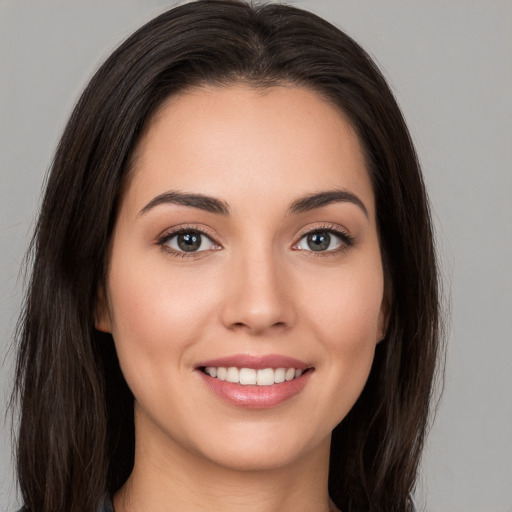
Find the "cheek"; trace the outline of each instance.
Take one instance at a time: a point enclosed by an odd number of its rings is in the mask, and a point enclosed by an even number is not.
[[[200,338],[206,324],[215,313],[213,296],[215,288],[198,277],[198,273],[193,274],[185,272],[170,273],[165,261],[160,263],[130,265],[130,259],[121,260],[117,258],[115,267],[110,269],[109,284],[109,297],[112,332],[121,366],[128,382],[131,374],[137,380],[155,380],[155,374],[160,367],[165,369],[165,362],[171,361],[175,367],[186,363],[187,350]]]
[[[155,333],[159,332],[165,338],[177,329],[189,329],[197,325],[198,313],[208,302],[209,287],[202,285],[202,280],[198,279],[198,275],[188,272],[169,272],[169,266],[163,263],[153,261],[146,264],[139,262],[130,266],[130,259],[121,262],[118,258],[116,267],[110,270],[109,287],[110,310],[115,329],[142,335],[146,331]]]
[[[124,377],[138,404],[152,418],[160,418],[165,410],[175,410],[183,406],[174,390],[183,388],[182,382],[183,376],[189,374],[190,353],[204,330],[206,319],[211,317],[211,298],[207,288],[201,287],[201,280],[179,275],[170,275],[168,266],[156,264],[146,265],[139,263],[130,267],[130,262],[116,259],[116,268],[112,268],[109,277],[109,296],[111,307],[112,332],[119,361]]]
[[[309,298],[303,309],[303,315],[307,317],[311,332],[322,345],[327,356],[323,364],[329,392],[324,395],[325,400],[319,406],[327,407],[329,403],[338,405],[332,409],[334,425],[338,423],[348,412],[359,396],[367,380],[373,362],[376,343],[379,339],[382,298],[384,286],[382,272],[379,265],[371,266],[367,265],[364,272],[347,272],[331,273],[329,279],[323,280],[323,286],[312,288],[313,283],[308,287],[315,290],[314,296],[310,293]]]
[[[361,264],[361,270],[351,268],[349,272],[342,268],[335,272],[332,272],[322,280],[316,279],[306,283],[301,296],[308,300],[303,301],[302,309],[314,325],[315,330],[320,333],[322,338],[334,349],[358,349],[367,344],[375,345],[378,337],[384,287],[382,270],[379,264],[369,265]],[[305,293],[308,288],[309,294]]]

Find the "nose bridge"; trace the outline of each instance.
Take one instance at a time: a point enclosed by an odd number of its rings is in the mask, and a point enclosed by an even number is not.
[[[227,327],[247,330],[252,334],[260,333],[270,328],[290,326],[294,317],[292,304],[286,290],[286,271],[282,259],[269,241],[265,243],[260,241],[259,243],[249,243],[234,252],[229,273],[229,286],[227,291],[223,314],[223,321]]]

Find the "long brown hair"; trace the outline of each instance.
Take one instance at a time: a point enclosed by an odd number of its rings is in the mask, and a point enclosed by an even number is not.
[[[18,357],[14,397],[21,411],[17,451],[19,485],[27,509],[32,512],[95,512],[105,493],[114,493],[131,474],[134,452],[133,398],[120,371],[112,338],[93,329],[97,288],[103,283],[110,239],[122,188],[130,169],[131,154],[152,115],[167,97],[192,86],[244,82],[259,88],[286,82],[313,90],[342,110],[350,119],[362,142],[373,187],[390,310],[387,336],[377,347],[370,378],[355,406],[333,432],[328,489],[333,500],[344,512],[366,510],[404,512],[413,510],[412,496],[427,425],[433,378],[440,352],[438,281],[429,206],[418,162],[404,119],[383,77],[368,55],[349,36],[315,15],[293,7],[271,4],[255,6],[235,0],[200,0],[171,9],[145,25],[125,41],[95,74],[75,107],[56,152],[30,251],[31,276],[18,326]]]

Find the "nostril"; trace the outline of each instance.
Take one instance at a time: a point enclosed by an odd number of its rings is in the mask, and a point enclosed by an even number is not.
[[[231,330],[247,330],[255,333],[258,332],[269,329],[273,329],[284,330],[287,326],[286,322],[279,321],[269,325],[258,326],[255,322],[250,322],[246,323],[242,322],[236,322],[231,325]]]
[[[280,296],[260,293],[255,293],[259,290],[250,289],[246,287],[240,286],[241,290],[237,288],[235,293],[227,295],[221,311],[221,320],[225,327],[232,331],[246,332],[253,334],[261,333],[269,329],[280,332],[294,323],[295,317],[295,311],[293,307],[293,301],[289,301],[284,295],[284,291]]]

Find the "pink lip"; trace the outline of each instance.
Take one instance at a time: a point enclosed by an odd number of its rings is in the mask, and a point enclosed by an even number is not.
[[[257,369],[272,368],[292,368],[305,370],[311,366],[302,361],[287,356],[283,356],[275,354],[270,354],[259,356],[255,356],[247,354],[238,354],[230,356],[215,359],[201,362],[195,366],[198,368],[203,367],[226,367],[249,368]]]
[[[208,388],[219,397],[230,404],[238,407],[250,409],[263,409],[275,407],[287,401],[298,394],[306,385],[314,369],[305,363],[290,357],[277,355],[253,356],[245,354],[241,354],[202,362],[195,368]],[[285,382],[268,386],[244,385],[224,381],[211,377],[202,371],[202,367],[230,367],[259,369],[270,368],[292,368],[305,370],[310,369],[299,377]]]
[[[277,406],[287,401],[299,393],[306,385],[313,371],[308,371],[299,377],[292,380],[281,383],[268,386],[244,385],[223,381],[209,376],[201,371],[198,371],[208,388],[225,401],[238,407],[250,409],[264,409]]]

